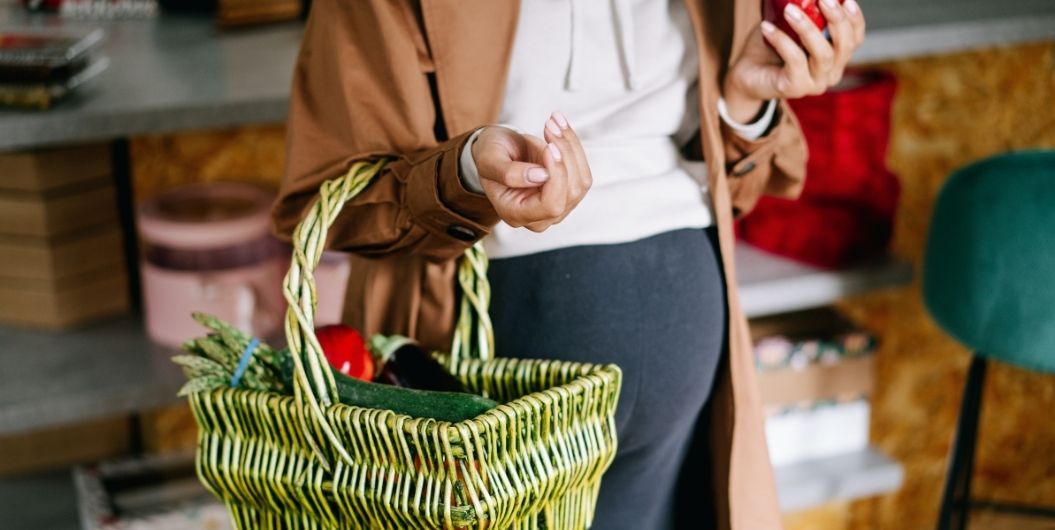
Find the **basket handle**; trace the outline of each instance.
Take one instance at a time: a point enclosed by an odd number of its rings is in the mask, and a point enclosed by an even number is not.
[[[313,451],[325,468],[330,469],[328,446],[347,462],[351,464],[351,457],[336,435],[325,414],[325,409],[336,401],[335,381],[314,332],[317,303],[317,292],[314,274],[326,245],[328,231],[346,203],[368,186],[389,160],[355,162],[344,176],[322,183],[316,200],[294,231],[292,240],[293,252],[290,267],[283,284],[283,292],[288,305],[285,322],[285,332],[294,365],[294,394],[298,407],[298,417]],[[493,353],[493,332],[487,309],[490,297],[490,289],[486,274],[488,259],[478,244],[466,250],[458,266],[457,276],[462,295],[451,350],[451,360],[473,357],[487,359]]]

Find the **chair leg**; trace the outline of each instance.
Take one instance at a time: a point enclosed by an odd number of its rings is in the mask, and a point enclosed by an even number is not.
[[[987,363],[984,357],[974,354],[968,373],[961,405],[956,432],[950,456],[950,462],[943,493],[938,525],[938,530],[965,530],[970,510],[970,489],[980,410]]]
[[[987,510],[1000,513],[1012,513],[1035,518],[1055,518],[1055,507],[1040,506],[1002,502],[988,501],[973,501],[971,504],[973,508]]]

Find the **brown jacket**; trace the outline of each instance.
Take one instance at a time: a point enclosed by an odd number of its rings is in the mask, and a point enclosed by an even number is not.
[[[323,180],[340,176],[353,161],[384,155],[396,157],[380,178],[349,204],[332,230],[331,246],[354,253],[345,319],[368,332],[406,333],[433,347],[448,347],[454,315],[454,258],[489,231],[498,219],[488,200],[463,188],[458,175],[458,155],[471,130],[497,121],[519,9],[518,0],[315,0],[295,72],[289,120],[288,168],[274,213],[276,233],[288,237]],[[748,330],[735,287],[733,220],[736,214],[750,210],[762,193],[791,197],[800,191],[804,177],[805,146],[793,114],[782,104],[779,123],[759,141],[745,141],[721,123],[716,111],[721,75],[760,19],[759,0],[685,0],[695,28],[699,53],[701,128],[698,138],[685,147],[688,154],[707,161],[709,185],[717,216],[730,307],[729,356],[715,386],[707,438],[696,445],[711,449],[713,489],[722,529],[748,530],[780,528],[780,517],[763,432],[762,416]]]

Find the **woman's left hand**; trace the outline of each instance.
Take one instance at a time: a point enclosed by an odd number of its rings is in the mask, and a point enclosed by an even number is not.
[[[841,79],[852,54],[865,39],[865,20],[857,0],[846,0],[841,6],[837,0],[820,0],[821,11],[827,19],[831,43],[799,8],[790,3],[783,14],[802,42],[801,47],[788,35],[769,22],[764,22],[752,32],[742,52],[730,68],[723,83],[723,96],[732,119],[748,124],[757,115],[765,101],[780,98],[791,99],[823,93]]]

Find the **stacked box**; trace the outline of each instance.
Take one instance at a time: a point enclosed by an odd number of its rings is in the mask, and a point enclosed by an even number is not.
[[[46,328],[62,328],[126,311],[129,303],[122,233],[119,220],[108,144],[99,144],[28,152],[0,153],[0,322]]]
[[[85,422],[12,435],[0,436],[0,454],[5,455],[0,461],[0,477],[26,474],[59,469],[75,464],[97,461],[126,454],[133,449],[132,425],[127,417],[91,420]]]
[[[829,309],[820,309],[752,321],[752,328],[762,401],[766,412],[766,434],[772,465],[781,465],[865,449],[869,442],[870,397],[873,391],[875,339],[867,333],[855,328]]]

